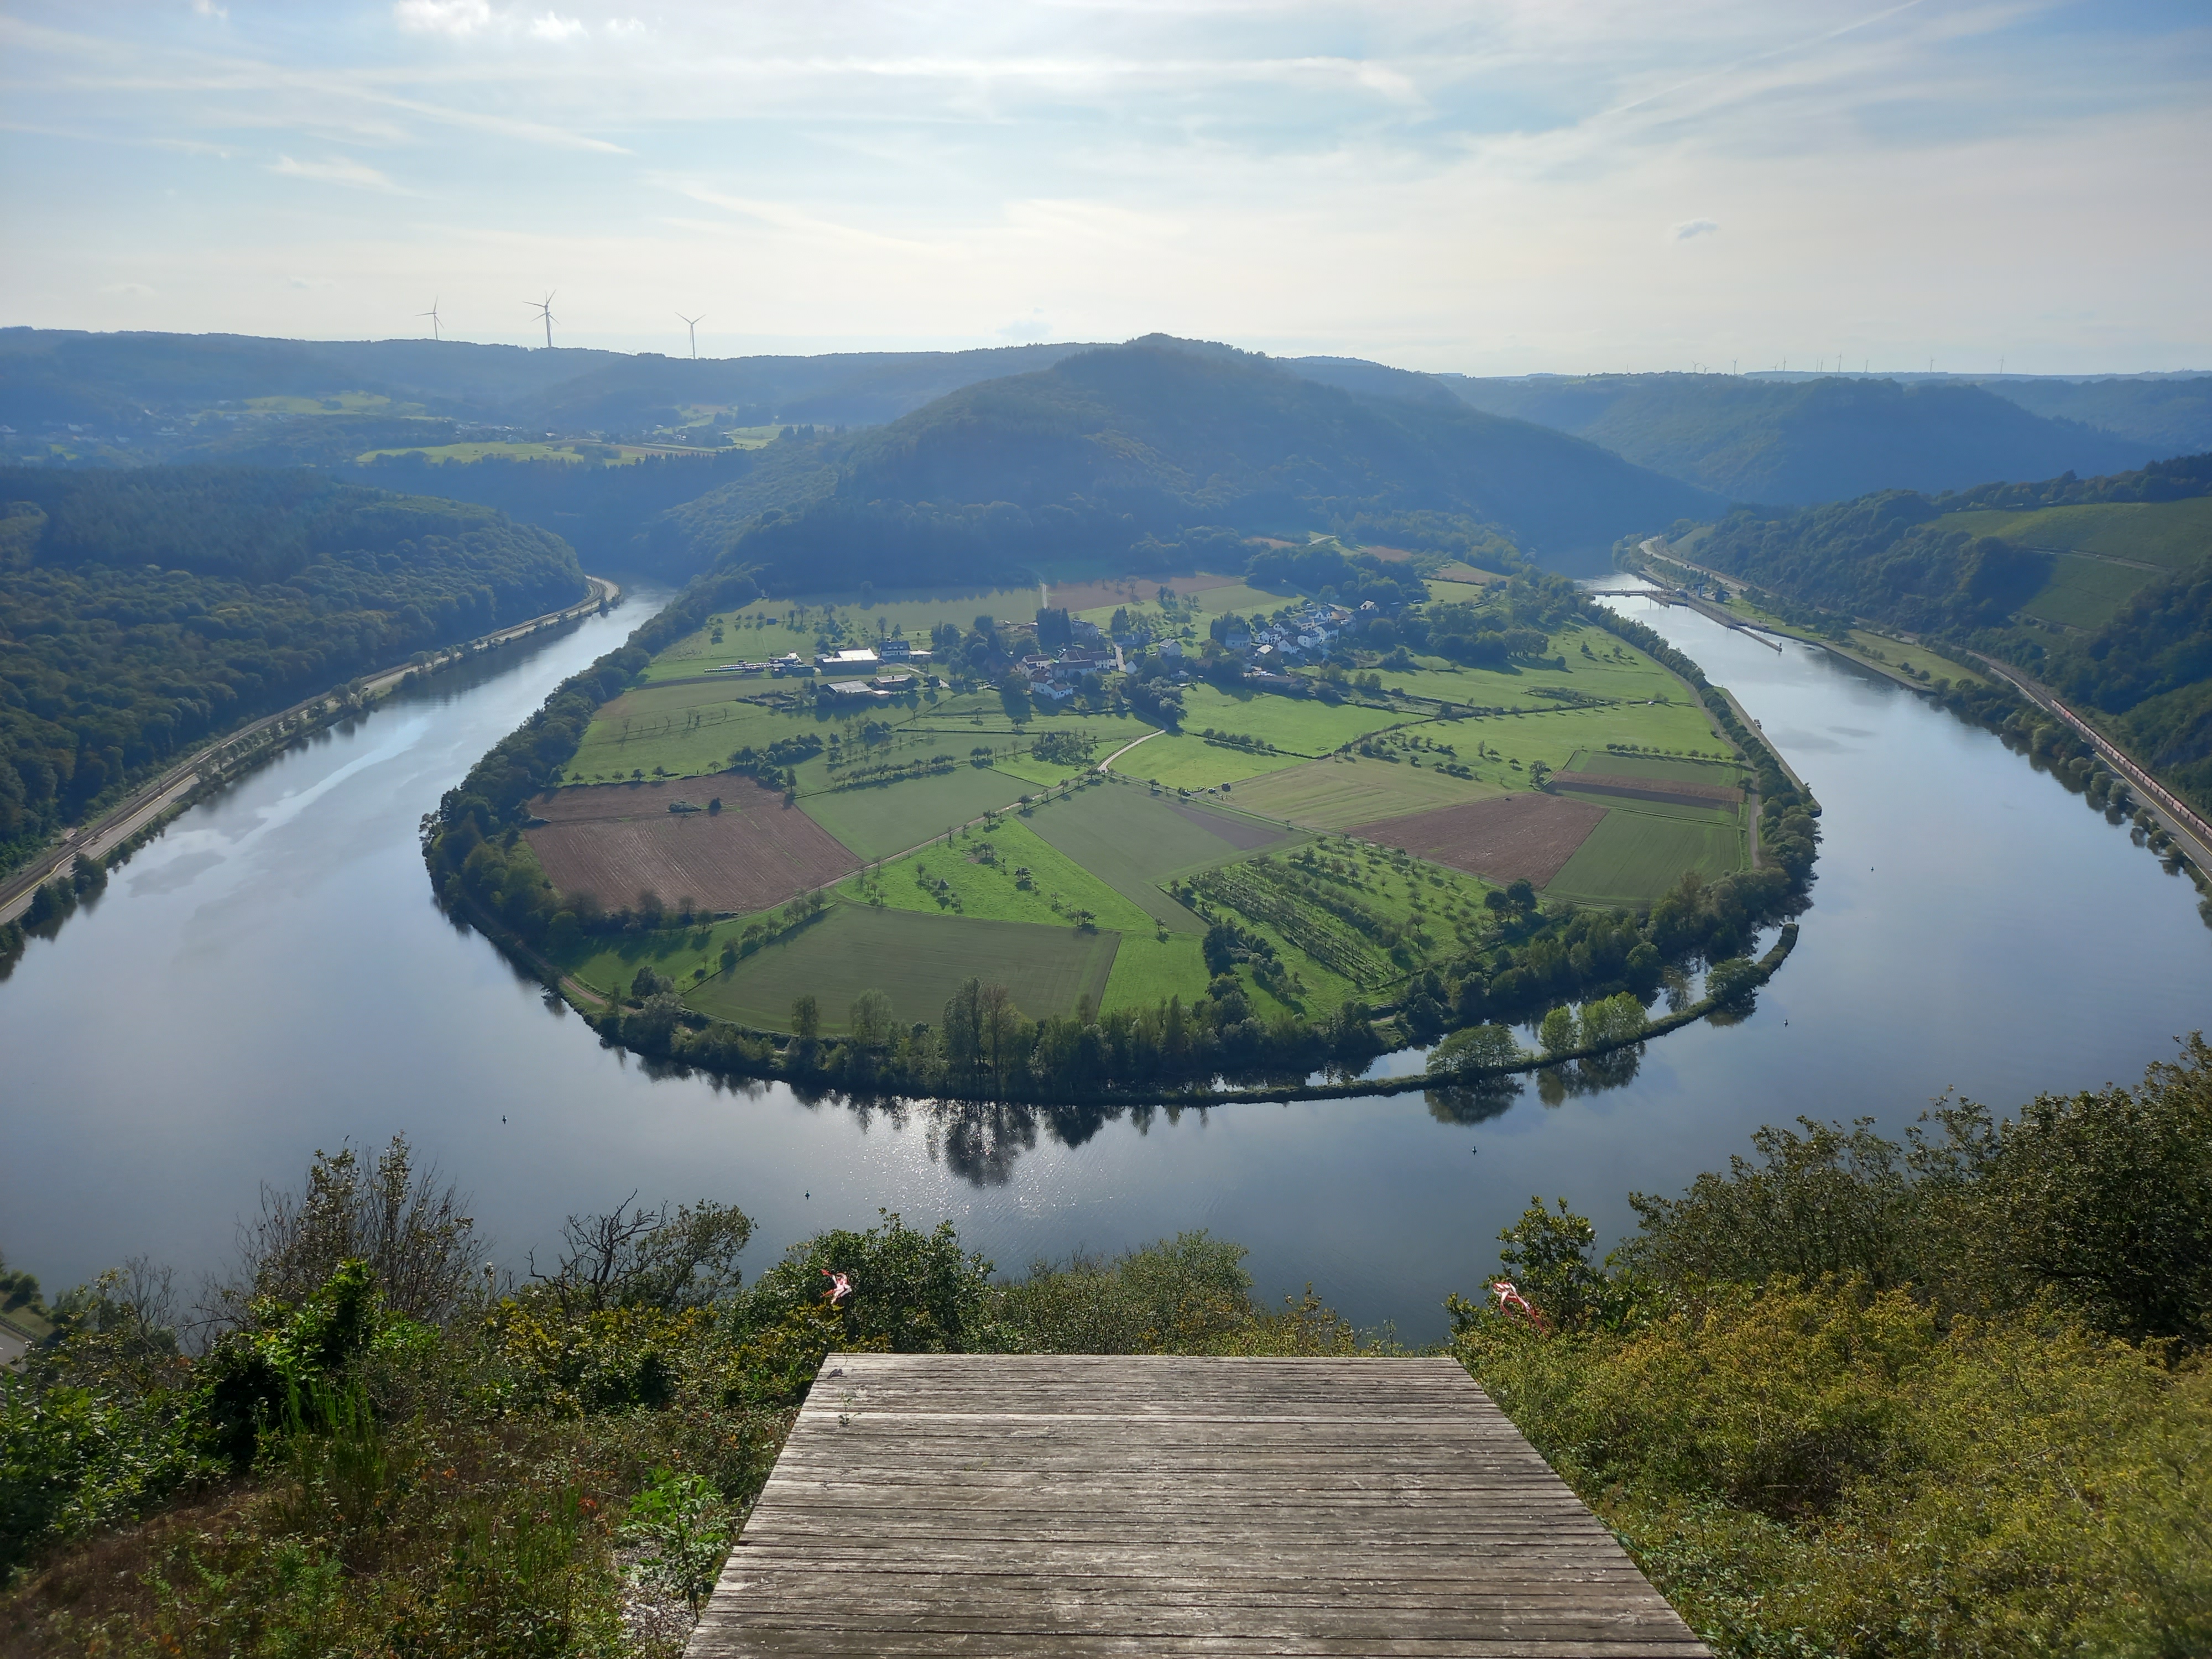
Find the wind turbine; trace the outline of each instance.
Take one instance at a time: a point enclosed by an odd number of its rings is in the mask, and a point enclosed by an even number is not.
[[[424,313],[416,313],[419,316],[426,316],[433,321],[434,340],[441,339],[437,300],[434,299],[434,306]]]
[[[526,307],[540,309],[545,331],[546,345],[550,349],[552,344],[550,331],[550,324],[554,319],[550,310],[550,303],[556,292],[550,289],[544,301],[523,302]]]
[[[690,333],[691,359],[696,361],[696,325],[697,322],[703,319],[703,313],[697,318],[686,317],[682,313],[676,313],[681,320],[685,321]]]

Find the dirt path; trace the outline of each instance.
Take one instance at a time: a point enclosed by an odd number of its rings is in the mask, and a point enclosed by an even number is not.
[[[321,709],[340,690],[335,687],[228,732],[173,767],[91,825],[69,831],[52,851],[0,884],[0,924],[13,920],[27,908],[36,889],[65,870],[78,854],[96,860],[154,821],[200,781],[202,771],[222,749],[302,714]],[[574,618],[620,601],[621,586],[608,579],[586,575],[591,592],[587,599],[437,653],[428,667],[441,666],[467,651],[497,645],[520,637],[540,627]],[[363,696],[381,696],[394,688],[417,666],[407,664],[362,679]]]
[[[1097,763],[1096,769],[1101,773],[1108,772],[1115,762],[1139,745],[1163,734],[1161,731],[1156,730],[1126,744]]]

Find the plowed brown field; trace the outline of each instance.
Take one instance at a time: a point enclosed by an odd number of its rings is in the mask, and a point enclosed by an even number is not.
[[[722,914],[742,914],[768,908],[854,871],[860,860],[804,812],[785,805],[781,795],[741,776],[725,775],[659,785],[610,785],[566,789],[535,804],[535,812],[550,822],[524,832],[556,889],[564,894],[590,893],[609,909],[633,905],[647,890],[672,908],[687,899],[696,907]],[[670,812],[670,803],[686,800],[702,808],[716,795],[724,802],[720,812]]]
[[[1349,833],[1502,884],[1524,878],[1540,888],[1549,883],[1606,816],[1606,808],[1534,792],[1466,803],[1357,826]]]
[[[1743,801],[1743,791],[1735,787],[1653,778],[1565,770],[1553,774],[1552,781],[1553,787],[1674,805],[1698,806],[1734,806]]]

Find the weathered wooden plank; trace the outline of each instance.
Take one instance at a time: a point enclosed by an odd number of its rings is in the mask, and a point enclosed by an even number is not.
[[[1705,1651],[1619,1547],[1459,1366],[1448,1360],[1228,1360],[1183,1357],[846,1355],[828,1361],[691,1642],[690,1659],[750,1656],[1401,1655],[1626,1659],[1692,1659]]]

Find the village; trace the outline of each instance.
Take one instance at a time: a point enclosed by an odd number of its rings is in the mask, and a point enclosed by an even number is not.
[[[1323,661],[1343,635],[1382,614],[1371,600],[1354,608],[1306,599],[1267,621],[1230,616],[1214,619],[1206,642],[1194,649],[1176,635],[1156,638],[1145,620],[1130,621],[1117,611],[1113,630],[1083,617],[1068,619],[1068,642],[1055,651],[1031,650],[1017,664],[1031,698],[1055,705],[1101,689],[1104,675],[1130,672],[1130,656],[1149,652],[1159,678],[1180,685],[1192,680],[1194,661],[1241,663],[1245,681],[1264,689],[1296,693],[1304,684],[1288,670]],[[823,694],[842,700],[884,702],[944,683],[931,669],[933,652],[894,632],[871,646],[819,652],[810,659],[795,651],[763,660],[741,660],[720,665],[708,672],[747,677],[840,677],[823,680]],[[1007,620],[999,625],[1009,630],[1032,626]]]

